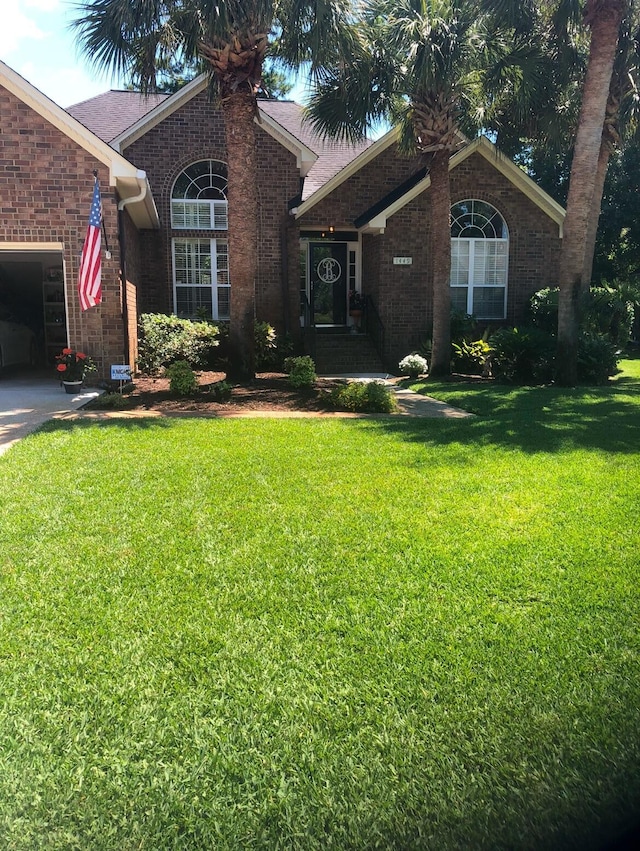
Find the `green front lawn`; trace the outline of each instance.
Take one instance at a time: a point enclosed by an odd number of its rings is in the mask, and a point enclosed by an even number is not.
[[[470,420],[147,420],[50,424],[0,457],[0,847],[10,849],[431,849],[599,848],[640,816],[640,594],[640,372],[633,361],[613,385],[596,391],[426,385],[426,392],[482,412]]]

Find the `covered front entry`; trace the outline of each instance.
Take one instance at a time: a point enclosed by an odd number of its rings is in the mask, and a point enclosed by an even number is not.
[[[314,325],[346,325],[347,307],[347,245],[343,243],[313,243],[309,245],[310,259],[311,304]]]
[[[319,232],[302,235],[301,243],[302,303],[302,315],[306,317],[304,324],[316,327],[345,327],[348,323],[349,294],[360,289],[358,234],[349,232],[339,233]],[[303,309],[306,300],[307,312]]]

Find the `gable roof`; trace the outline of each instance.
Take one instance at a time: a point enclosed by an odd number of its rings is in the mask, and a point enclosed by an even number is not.
[[[5,63],[0,60],[0,84],[49,123],[103,164],[109,168],[109,184],[117,189],[121,201],[129,201],[128,209],[135,224],[139,227],[159,227],[158,215],[145,172],[138,169],[119,154],[94,133],[42,93]]]
[[[152,109],[167,99],[170,95],[164,94],[153,94],[146,96],[136,92],[119,90],[112,90],[68,107],[66,111],[105,142],[110,143],[115,137],[124,132]]]
[[[121,153],[128,147],[196,96],[207,89],[208,77],[203,73],[173,95],[154,95],[146,97],[134,92],[113,90],[68,108],[68,112]],[[304,108],[294,102],[259,99],[259,113],[256,120],[261,127],[295,156],[300,173],[305,179],[302,198],[307,198],[340,171],[362,151],[372,144],[369,139],[355,145],[323,139],[304,119]]]
[[[454,169],[474,153],[480,154],[518,189],[558,225],[559,237],[562,238],[565,209],[542,189],[521,169],[493,145],[487,137],[479,136],[451,157],[449,161],[449,170]],[[419,171],[358,217],[353,224],[364,232],[379,233],[384,231],[388,219],[396,213],[430,186],[430,177],[426,170]]]

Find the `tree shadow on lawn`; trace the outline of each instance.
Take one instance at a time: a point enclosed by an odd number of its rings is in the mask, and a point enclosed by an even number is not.
[[[429,443],[434,445],[455,442],[476,442],[480,445],[494,444],[531,453],[569,451],[573,449],[587,449],[630,454],[640,452],[640,387],[637,382],[621,379],[610,386],[600,388],[508,387],[496,385],[446,385],[446,394],[439,395],[437,391],[445,386],[425,383],[422,389],[425,394],[434,393],[436,398],[446,396],[447,403],[476,414],[473,418],[443,420],[401,417],[376,421],[375,427],[392,434],[403,435],[406,439]]]

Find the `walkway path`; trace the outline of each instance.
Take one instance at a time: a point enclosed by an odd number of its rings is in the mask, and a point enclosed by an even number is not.
[[[147,411],[83,411],[81,407],[101,392],[94,390],[87,390],[75,396],[65,394],[59,384],[49,378],[22,377],[0,380],[0,456],[21,438],[32,432],[49,419],[89,418],[96,420],[112,419],[120,417],[136,418],[162,416],[161,412]],[[429,418],[465,418],[473,415],[427,396],[421,395],[399,386],[393,376],[382,374],[344,375],[338,377],[362,380],[382,380],[393,390],[398,402],[400,415]],[[223,414],[217,416],[277,418],[339,417],[370,417],[378,415],[347,414],[338,412],[270,411],[249,411],[241,413]]]
[[[44,379],[38,376],[0,377],[0,455],[7,451],[18,440],[32,432],[49,419],[76,411],[90,400],[98,395],[100,391],[92,390],[73,395],[66,394],[60,384],[49,376]]]

